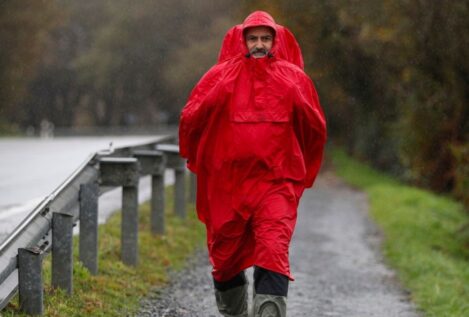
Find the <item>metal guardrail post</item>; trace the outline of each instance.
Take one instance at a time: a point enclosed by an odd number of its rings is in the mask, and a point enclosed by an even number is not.
[[[186,205],[185,176],[185,166],[181,167],[178,167],[174,168],[175,172],[175,202],[174,204],[176,213],[179,217],[184,218],[186,217]]]
[[[55,212],[54,211],[52,221],[52,287],[56,288],[60,288],[66,291],[71,296],[73,289],[73,216],[68,214]]]
[[[138,186],[140,166],[136,158],[123,158],[109,157],[100,159],[100,185],[105,186],[122,186],[123,190],[122,195],[122,211],[121,234],[121,259],[125,264],[135,266],[138,262]]]
[[[154,234],[164,234],[165,232],[165,184],[164,186],[165,176],[164,171],[161,173],[152,175],[152,189],[151,212],[151,232]]]
[[[80,185],[79,203],[80,207],[79,218],[80,225],[79,240],[79,259],[92,275],[96,275],[98,271],[98,207],[99,185],[96,183],[90,183]]]
[[[190,173],[190,181],[189,179],[190,185],[190,190],[188,199],[190,203],[194,203],[196,202],[197,184],[197,179],[195,174],[194,173]]]
[[[150,174],[152,178],[151,187],[151,232],[154,234],[164,234],[165,230],[165,220],[164,216],[165,204],[165,194],[164,177],[167,159],[165,155],[160,151],[143,150],[139,151],[136,151],[132,154],[139,160],[141,167],[141,174],[144,175]]]
[[[186,209],[185,176],[185,160],[180,157],[179,152],[179,146],[172,144],[156,144],[156,149],[161,151],[165,153],[168,157],[167,167],[174,169],[175,174],[174,197],[174,208],[175,214],[182,218],[186,218]]]
[[[122,260],[125,264],[134,266],[138,264],[138,186],[123,186],[122,199],[122,212],[121,235],[122,233],[121,242],[121,256]]]
[[[35,315],[43,315],[43,288],[42,267],[43,253],[41,249],[37,248],[26,249],[24,248],[18,248],[18,280],[19,298],[20,310],[26,314]]]

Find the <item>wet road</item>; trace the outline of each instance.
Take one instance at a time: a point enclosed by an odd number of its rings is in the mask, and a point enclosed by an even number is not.
[[[119,147],[144,143],[154,140],[157,136],[133,136],[129,137],[115,136],[104,136],[100,137],[61,137],[50,139],[28,138],[0,138],[0,243],[7,234],[13,230],[16,226],[40,201],[54,190],[86,160],[92,153],[109,148],[111,141],[114,148]],[[99,219],[102,223],[109,215],[113,211],[120,208],[120,201],[121,190],[117,189],[99,197]],[[149,176],[141,179],[139,201],[149,200],[150,195],[150,181]],[[173,182],[172,174],[168,173],[166,179],[167,184]]]
[[[313,190],[306,191],[301,201],[297,226],[290,250],[291,268],[296,280],[290,284],[287,308],[288,317],[332,317],[414,317],[418,316],[415,307],[409,302],[405,292],[400,288],[393,272],[384,263],[379,250],[380,236],[376,226],[369,220],[367,212],[367,200],[365,195],[348,187],[332,174],[328,172],[320,176]],[[200,250],[191,261],[186,270],[174,276],[172,285],[165,289],[159,289],[143,302],[139,316],[171,317],[194,316],[206,317],[219,315],[216,309],[206,250]],[[252,277],[252,270],[248,270],[248,276]]]

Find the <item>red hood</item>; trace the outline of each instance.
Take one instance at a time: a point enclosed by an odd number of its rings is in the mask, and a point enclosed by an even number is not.
[[[285,27],[275,23],[275,20],[267,12],[261,11],[255,11],[248,16],[244,21],[243,24],[239,24],[231,28],[226,34],[219,54],[218,61],[219,63],[241,54],[246,54],[247,50],[243,33],[246,28],[258,26],[266,26],[272,28],[275,33],[274,44],[271,53],[277,58],[283,59],[294,64],[303,69],[304,68],[304,64],[301,50],[293,34]]]
[[[243,33],[247,28],[253,27],[264,26],[271,28],[274,32],[276,35],[277,30],[277,25],[274,20],[273,17],[266,12],[262,11],[256,11],[252,13],[244,20],[244,21],[242,25],[242,29]]]

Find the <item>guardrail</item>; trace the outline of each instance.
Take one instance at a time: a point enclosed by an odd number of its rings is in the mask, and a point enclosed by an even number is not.
[[[42,261],[45,254],[52,251],[52,286],[63,289],[71,295],[73,291],[72,276],[73,272],[72,241],[73,226],[79,221],[79,259],[91,274],[98,274],[97,247],[98,221],[98,196],[118,186],[122,187],[122,211],[121,260],[127,265],[136,265],[138,261],[138,181],[141,176],[148,175],[152,176],[151,221],[151,231],[155,234],[164,234],[164,173],[166,168],[174,169],[175,173],[174,205],[176,214],[181,217],[186,216],[185,163],[179,156],[178,145],[169,143],[175,141],[175,136],[162,136],[151,142],[134,146],[118,148],[112,151],[101,151],[93,154],[61,185],[50,195],[45,198],[18,226],[0,246],[0,310],[4,308],[15,294],[19,292],[20,309],[27,314],[39,315],[43,313],[43,296]],[[195,201],[195,184],[192,178],[190,200]]]

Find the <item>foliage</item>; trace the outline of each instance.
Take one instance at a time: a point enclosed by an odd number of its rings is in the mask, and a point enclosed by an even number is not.
[[[9,118],[24,128],[29,126],[38,127],[41,120],[46,119],[58,127],[93,126],[127,126],[156,125],[170,120],[174,123],[178,119],[180,110],[190,89],[206,69],[215,63],[217,53],[224,31],[218,28],[228,28],[231,11],[226,9],[234,6],[234,0],[214,1],[210,0],[192,1],[149,0],[135,1],[128,0],[80,1],[63,0],[57,2],[57,8],[65,22],[45,33],[47,48],[37,59],[33,78],[27,78],[28,90],[21,93],[23,102],[15,105],[14,112]],[[20,21],[14,20],[14,27],[21,28]],[[177,67],[174,74],[169,70]],[[41,8],[35,8],[39,12],[43,13]]]
[[[42,55],[46,46],[47,35],[50,30],[60,24],[61,19],[61,15],[57,8],[56,1],[34,0],[29,0],[15,1],[8,0],[0,2],[0,41],[1,45],[0,54],[0,121],[2,126],[6,126],[10,123],[16,123],[21,115],[22,111],[15,106],[25,97],[28,83],[34,77]]]
[[[469,224],[469,219],[462,206],[453,200],[413,187],[406,186],[389,177],[370,168],[346,156],[342,151],[334,150],[332,156],[337,173],[349,183],[365,190],[369,197],[371,214],[382,230],[385,238],[384,247],[385,254],[391,265],[397,269],[400,280],[411,292],[411,299],[425,312],[425,316],[465,316],[469,314],[469,268],[467,264],[469,257],[469,236],[465,234],[464,227]]]
[[[189,215],[187,220],[182,220],[175,216],[172,210],[172,188],[168,188],[166,192],[166,234],[162,236],[153,236],[150,232],[150,208],[148,203],[143,205],[139,213],[139,263],[137,267],[128,267],[119,260],[121,218],[119,213],[114,214],[107,223],[99,226],[99,271],[97,276],[91,276],[78,260],[78,239],[74,239],[74,296],[67,296],[63,291],[52,289],[50,285],[51,276],[50,257],[44,262],[45,300],[45,316],[126,316],[133,315],[139,308],[139,302],[151,289],[163,287],[168,281],[168,271],[181,269],[184,265],[187,257],[197,247],[203,243],[205,236],[204,226],[198,221],[193,208],[189,208]],[[2,312],[2,316],[24,316],[18,312],[18,304],[16,299]]]
[[[407,52],[408,57],[412,59],[412,64],[406,65],[406,80],[402,85],[402,94],[400,94],[400,128],[406,133],[401,150],[403,161],[409,168],[412,177],[418,183],[440,191],[454,188],[458,162],[451,151],[451,147],[469,143],[469,118],[467,86],[469,82],[469,64],[467,57],[469,50],[469,42],[464,35],[469,29],[469,23],[465,17],[469,12],[469,1],[457,1],[455,2],[416,2],[409,6],[409,27],[407,31],[414,35],[410,45],[401,45]]]
[[[466,145],[454,146],[451,148],[452,154],[456,159],[455,182],[455,186],[454,191],[458,198],[460,198],[465,206],[469,209],[469,144],[464,144]]]

